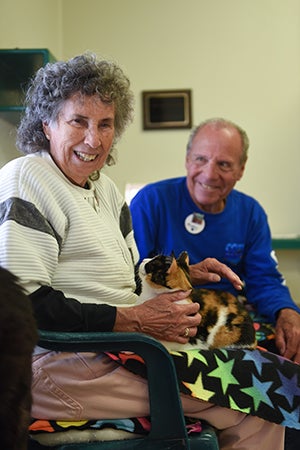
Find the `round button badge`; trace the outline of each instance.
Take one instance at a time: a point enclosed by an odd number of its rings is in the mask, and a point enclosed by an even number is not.
[[[187,231],[192,234],[198,234],[203,231],[204,227],[205,229],[205,224],[204,215],[200,213],[192,213],[186,217],[184,224]]]

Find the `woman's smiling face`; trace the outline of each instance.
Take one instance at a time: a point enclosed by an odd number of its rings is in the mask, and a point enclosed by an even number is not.
[[[87,96],[77,93],[64,102],[62,107],[58,115],[56,122],[43,125],[45,134],[50,143],[50,153],[56,164],[69,180],[76,185],[84,186],[86,183],[90,174],[103,167],[110,152],[113,143],[115,131],[114,124],[115,114],[114,105],[105,103],[97,96]]]

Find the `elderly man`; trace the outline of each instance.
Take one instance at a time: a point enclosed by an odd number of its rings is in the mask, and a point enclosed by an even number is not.
[[[194,285],[200,284],[205,287],[230,291],[234,294],[238,294],[233,284],[227,279],[213,273],[210,266],[206,275],[203,271],[203,260],[212,257],[230,267],[244,282],[247,300],[259,314],[276,326],[275,341],[278,353],[300,364],[300,310],[292,299],[283,277],[277,268],[277,261],[272,248],[271,235],[266,213],[256,200],[234,189],[235,185],[243,176],[248,155],[249,140],[245,131],[235,123],[221,118],[206,120],[194,129],[188,141],[185,164],[187,173],[186,177],[169,179],[150,184],[140,190],[132,201],[130,206],[133,222],[134,232],[141,259],[160,253],[169,254],[173,251],[177,256],[183,249],[189,252],[191,277]],[[299,434],[299,430],[287,429],[286,435],[285,450],[296,450]],[[271,350],[276,351],[275,345]]]
[[[211,273],[210,284],[203,277],[203,264],[199,272],[199,262],[209,257],[214,257],[231,268],[245,282],[245,292],[249,303],[270,322],[276,324],[276,345],[280,354],[300,364],[300,310],[292,299],[288,289],[284,284],[284,280],[277,268],[277,262],[272,249],[271,236],[266,214],[258,202],[254,199],[234,189],[236,183],[243,175],[246,165],[249,142],[246,132],[236,124],[224,119],[210,119],[200,124],[192,133],[188,142],[185,165],[187,172],[186,177],[165,180],[148,185],[139,191],[131,203],[130,207],[132,215],[135,236],[141,259],[160,253],[170,254],[173,250],[177,256],[183,250],[188,250],[192,280],[195,285],[205,283],[205,287],[215,288],[230,291],[236,295],[235,287],[227,280]]]

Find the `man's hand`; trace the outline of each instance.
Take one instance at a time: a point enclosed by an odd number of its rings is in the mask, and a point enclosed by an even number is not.
[[[278,317],[276,324],[276,345],[281,355],[287,358],[292,360],[296,363],[300,364],[300,314],[296,311],[291,309],[285,308],[280,311]]]
[[[221,277],[228,279],[234,287],[235,289],[240,290],[243,288],[243,283],[237,275],[227,266],[214,258],[206,258],[206,259],[196,264],[190,266],[190,273],[192,284],[195,285],[204,284],[214,282],[219,282],[221,279]]]

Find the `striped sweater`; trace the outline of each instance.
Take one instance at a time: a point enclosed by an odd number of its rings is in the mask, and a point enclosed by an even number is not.
[[[19,277],[21,283],[32,298],[39,326],[49,329],[74,330],[101,330],[112,329],[115,316],[115,309],[101,304],[118,305],[130,305],[136,303],[134,268],[138,258],[128,207],[113,182],[102,172],[98,181],[90,182],[90,189],[85,189],[71,183],[57,167],[48,152],[40,152],[15,159],[4,166],[0,171],[0,264],[10,270]]]

